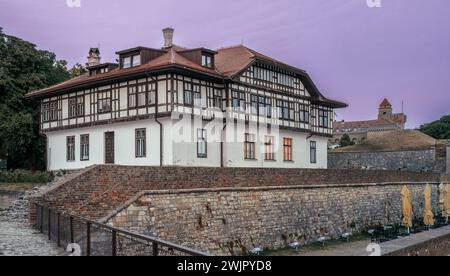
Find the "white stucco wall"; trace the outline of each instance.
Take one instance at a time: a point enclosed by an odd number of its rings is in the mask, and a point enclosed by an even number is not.
[[[276,168],[327,168],[327,138],[316,136],[311,137],[307,140],[308,134],[304,133],[285,130],[280,130],[278,135],[274,135],[277,142],[274,146],[275,160],[264,160],[264,135],[260,136],[256,143],[256,160],[244,160],[244,137],[237,138],[243,142],[225,143],[225,151],[224,156],[225,162],[225,166],[230,167],[253,167]],[[293,139],[292,154],[293,152],[293,161],[284,161],[283,142],[284,137]],[[317,141],[317,163],[310,163],[310,141]]]
[[[53,132],[48,133],[48,170],[71,169],[78,169],[97,164],[104,164],[105,159],[104,144],[104,138],[105,132],[114,132],[115,138],[115,164],[126,165],[160,166],[160,126],[152,119],[140,121],[121,123]],[[264,132],[256,139],[256,160],[244,160],[244,135],[245,131],[240,124],[237,128],[236,141],[228,137],[224,142],[224,165],[228,167],[256,167],[279,168],[327,168],[327,138],[318,136],[308,137],[306,133],[284,130],[272,134],[277,141],[274,145],[275,155],[275,160],[271,161],[264,160]],[[163,125],[163,166],[188,166],[219,167],[221,163],[221,153],[222,125],[204,125],[201,120],[196,122],[189,120],[173,120],[169,118],[159,119]],[[135,131],[139,128],[146,128],[147,141],[146,158],[135,158]],[[198,158],[197,153],[197,131],[200,127],[208,130],[207,158]],[[89,134],[90,146],[90,157],[88,161],[80,161],[80,135]],[[283,161],[283,138],[293,138],[293,161]],[[66,140],[68,136],[75,136],[75,161],[66,161]],[[317,141],[317,163],[310,163],[310,141]],[[250,133],[257,133],[251,129]]]
[[[48,170],[71,169],[78,169],[97,164],[104,164],[104,132],[115,132],[115,164],[124,165],[146,165],[150,166],[159,165],[159,126],[152,120],[146,120],[144,121],[132,122],[83,128],[63,131],[51,132],[47,134],[48,142]],[[147,154],[145,158],[135,158],[135,128],[146,128],[147,148]],[[80,135],[89,134],[90,152],[88,161],[80,161]],[[75,161],[67,161],[66,151],[66,138],[69,136],[75,136]]]

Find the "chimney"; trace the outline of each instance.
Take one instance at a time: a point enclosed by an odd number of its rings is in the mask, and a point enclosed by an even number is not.
[[[164,41],[164,48],[169,48],[173,46],[173,39],[174,29],[169,27],[170,28],[167,28],[163,29]]]
[[[88,67],[92,66],[99,65],[101,60],[99,48],[90,48],[87,65],[88,65]]]

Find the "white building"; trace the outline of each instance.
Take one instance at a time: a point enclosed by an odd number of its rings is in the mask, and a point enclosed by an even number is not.
[[[139,47],[118,52],[119,64],[101,63],[98,49],[91,49],[89,60],[90,65],[88,74],[42,90],[31,92],[26,96],[41,101],[41,132],[47,136],[47,161],[49,170],[77,169],[96,164],[109,164],[159,166],[265,167],[284,168],[327,168],[327,140],[332,136],[333,109],[347,107],[344,103],[327,99],[320,93],[306,72],[258,53],[241,45],[214,51],[205,48],[185,49],[172,44],[173,29],[164,29],[165,45],[160,49]]]

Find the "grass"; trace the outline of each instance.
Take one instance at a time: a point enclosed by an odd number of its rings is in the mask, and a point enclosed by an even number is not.
[[[42,183],[46,183],[51,182],[54,178],[54,177],[53,173],[42,171],[35,171],[19,170],[16,170],[12,171],[0,171],[0,183],[38,183],[36,184]]]
[[[45,185],[45,183],[0,183],[0,190],[7,191],[18,191],[18,192],[22,191],[26,191],[34,188],[35,187]]]

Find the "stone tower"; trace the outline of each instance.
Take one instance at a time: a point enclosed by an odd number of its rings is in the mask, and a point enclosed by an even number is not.
[[[90,48],[87,65],[88,67],[92,66],[99,65],[101,60],[99,48]]]
[[[393,115],[393,110],[392,106],[389,101],[385,98],[379,107],[379,113],[378,118],[381,119],[391,119]]]

